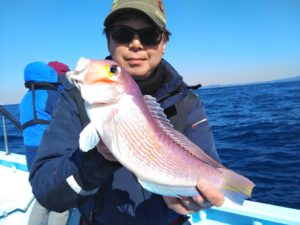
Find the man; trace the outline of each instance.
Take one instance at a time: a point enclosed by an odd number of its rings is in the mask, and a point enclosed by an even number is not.
[[[23,140],[26,152],[26,160],[29,171],[37,153],[43,134],[47,127],[52,117],[52,113],[59,98],[63,87],[61,81],[61,76],[65,76],[65,73],[69,70],[68,66],[60,62],[56,62],[53,64],[48,65],[42,62],[32,62],[25,67],[24,72],[25,87],[29,89],[24,96],[19,106],[20,114],[20,120],[23,130]],[[67,210],[61,213],[50,211],[42,206],[36,201],[31,212],[28,224],[31,225],[44,225],[45,223],[48,225],[54,225],[58,224],[63,225],[67,223],[69,216],[69,211]],[[64,66],[64,71],[60,70]]]
[[[141,224],[188,224],[184,215],[203,209],[209,208],[213,205],[220,206],[224,200],[224,196],[204,180],[198,181],[199,196],[176,198],[156,195],[142,188],[133,175],[118,163],[111,161],[111,156],[98,147],[85,153],[79,149],[79,135],[85,125],[89,122],[83,107],[82,99],[76,93],[75,88],[70,85],[65,87],[65,91],[58,106],[48,130],[45,132],[38,156],[31,172],[30,179],[35,195],[42,205],[52,210],[63,211],[72,207],[78,207],[86,223],[100,225]],[[217,160],[219,159],[213,143],[212,133],[207,122],[205,110],[199,99],[190,91],[180,75],[162,58],[170,34],[166,27],[166,18],[162,2],[155,0],[119,0],[113,2],[112,12],[106,17],[104,23],[110,57],[131,74],[139,86],[143,94],[149,94],[155,97],[176,129],[182,132],[211,156]]]
[[[59,75],[54,68],[42,62],[32,62],[27,65],[24,70],[24,75],[25,87],[29,89],[25,94],[20,103],[19,109],[20,111],[20,122],[22,126],[24,144],[26,151],[26,155],[27,165],[30,170],[31,164],[35,157],[44,131],[47,127],[51,119],[51,115],[59,97],[62,89],[63,88],[60,81]]]

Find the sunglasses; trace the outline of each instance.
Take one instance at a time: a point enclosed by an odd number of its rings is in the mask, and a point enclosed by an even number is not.
[[[119,43],[124,44],[129,43],[133,38],[135,34],[138,34],[139,38],[139,39],[143,45],[151,46],[156,45],[160,43],[164,35],[164,31],[161,29],[154,27],[148,27],[140,29],[135,29],[131,27],[124,25],[114,25],[107,28],[107,29],[110,33],[113,40]]]

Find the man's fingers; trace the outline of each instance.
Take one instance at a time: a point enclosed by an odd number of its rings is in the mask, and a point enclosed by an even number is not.
[[[224,197],[222,193],[220,192],[213,186],[208,182],[204,180],[199,180],[197,184],[197,188],[202,195],[207,200],[212,204],[218,207],[222,205],[224,202]],[[196,199],[195,199],[196,201],[198,200]]]
[[[200,193],[200,195],[192,197],[188,197],[182,196],[180,198],[164,196],[164,199],[168,207],[173,210],[179,214],[185,215],[189,213],[197,212],[197,211],[209,208],[213,205],[218,206],[218,207],[222,205],[224,201],[224,197],[222,193],[218,191],[219,190],[206,181],[204,180],[200,180],[197,184],[197,188]]]

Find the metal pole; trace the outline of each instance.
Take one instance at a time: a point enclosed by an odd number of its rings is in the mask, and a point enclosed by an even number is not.
[[[6,153],[6,155],[9,155],[10,154],[8,146],[7,134],[6,129],[6,121],[4,115],[2,115],[3,129],[4,141]]]

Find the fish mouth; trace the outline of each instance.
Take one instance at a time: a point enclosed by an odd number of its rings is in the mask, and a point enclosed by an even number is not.
[[[100,84],[99,85],[104,83],[107,84],[120,83],[119,79],[115,76],[113,77],[100,77],[96,79],[90,80],[86,80],[86,84],[91,85],[98,84],[96,85]]]
[[[118,77],[104,77],[106,78],[102,78],[95,80],[95,83],[120,83],[120,81],[116,78]]]

